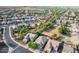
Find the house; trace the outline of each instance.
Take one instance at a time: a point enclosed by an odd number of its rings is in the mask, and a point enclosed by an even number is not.
[[[47,51],[46,49],[45,52],[51,53],[53,49],[52,42],[49,42],[48,47]]]
[[[54,40],[49,40],[46,45],[44,49],[44,52],[51,53],[57,53],[57,52],[59,45],[61,42]],[[73,53],[73,51],[74,51],[72,46],[68,44],[64,44],[63,48],[62,53]]]
[[[64,43],[64,47],[62,53],[73,53],[74,51],[73,47],[71,45],[65,44]]]
[[[53,53],[57,52],[57,49],[60,42],[55,40],[51,40],[51,38],[47,43],[44,49],[44,52],[52,53],[53,51]]]
[[[69,23],[73,23],[73,20],[62,19],[58,19],[57,21],[56,19],[56,23],[57,25]]]
[[[17,25],[12,25],[12,29],[18,28],[17,27]]]
[[[24,37],[23,42],[25,42],[26,43],[31,40],[32,41],[33,41],[39,36],[37,34],[29,33]]]
[[[30,27],[34,28],[36,26],[33,22],[33,24],[30,24]]]
[[[56,19],[56,24],[60,25],[61,24],[67,24],[65,23],[69,20],[62,19],[58,19],[57,21]]]
[[[27,11],[28,13],[28,15],[33,15],[31,16],[40,15],[38,16],[46,14],[46,11],[44,9],[40,9],[32,8]]]
[[[58,24],[61,24],[60,21],[60,20],[61,19],[56,20],[56,24],[60,25]]]
[[[37,38],[35,42],[38,44],[38,49],[41,50],[42,50],[48,41],[49,39],[50,38],[45,36],[41,36]]]

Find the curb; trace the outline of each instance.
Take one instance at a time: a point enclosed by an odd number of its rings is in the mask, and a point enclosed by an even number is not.
[[[5,29],[3,32],[3,39],[4,43],[8,46],[9,50],[8,48],[8,53],[10,53],[11,49],[14,49],[10,47],[6,42],[5,37],[4,39],[5,35],[4,37]],[[6,28],[4,27],[3,27],[4,29]]]
[[[33,51],[26,46],[28,45],[25,46],[14,40],[14,39],[11,35],[11,26],[9,26],[9,32],[10,30],[9,34],[12,40],[13,41],[20,46],[33,52],[35,51]]]

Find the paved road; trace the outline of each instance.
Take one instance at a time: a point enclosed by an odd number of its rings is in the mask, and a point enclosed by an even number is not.
[[[3,37],[4,42],[8,47],[12,49],[11,52],[14,53],[33,53],[27,49],[24,48],[20,46],[13,41],[12,40],[9,34],[9,26],[13,25],[22,24],[23,22],[12,22],[14,23],[0,25],[0,28],[2,28],[3,26],[4,30],[3,35],[4,39]],[[40,21],[32,21],[30,22],[29,20],[28,22],[24,22],[24,23],[28,24],[32,24],[33,22],[33,24],[38,22]],[[18,46],[19,46],[19,47],[18,48]],[[15,49],[15,50],[14,51],[14,49]]]
[[[4,38],[3,41],[4,39],[6,46],[7,44],[9,48],[12,48],[12,51],[10,52],[15,53],[33,53],[27,49],[24,48],[15,43],[11,38],[9,34],[9,26],[7,25],[5,26],[4,27],[4,31],[3,36]]]
[[[9,26],[5,26],[4,29],[4,31],[3,36],[6,41],[6,42],[10,47],[15,48],[18,46],[15,42],[12,41],[10,36],[9,33]]]
[[[0,45],[0,53],[7,53],[9,48],[7,46],[4,42],[1,42]]]
[[[33,53],[27,49],[24,48],[20,46],[19,46],[13,51],[11,52],[14,53]]]

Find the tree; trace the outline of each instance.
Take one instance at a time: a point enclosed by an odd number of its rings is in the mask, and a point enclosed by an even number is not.
[[[19,27],[14,29],[13,32],[15,34],[17,34],[21,37],[19,38],[23,38],[26,33],[28,33],[29,29],[29,28],[24,25],[20,26]]]
[[[49,19],[44,22],[46,23],[41,23],[40,25],[36,27],[36,32],[40,32],[44,30],[49,29],[52,24],[54,24],[57,18],[57,16],[55,15]]]

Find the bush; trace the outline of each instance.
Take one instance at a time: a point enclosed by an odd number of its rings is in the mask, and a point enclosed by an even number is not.
[[[64,34],[62,35],[70,36],[70,32],[69,28],[68,28],[65,26],[60,26],[58,29],[59,33]]]
[[[59,40],[60,40],[61,36],[57,34],[53,34],[52,37],[52,39]]]
[[[20,36],[24,36],[27,32],[28,34],[28,32],[30,29],[24,25],[20,26],[12,31],[14,32],[12,33],[16,33],[20,35]]]
[[[36,43],[32,41],[31,40],[28,44],[29,48],[36,49],[38,47],[37,43]]]
[[[36,32],[35,34],[37,34],[39,36],[44,35],[40,32]]]

